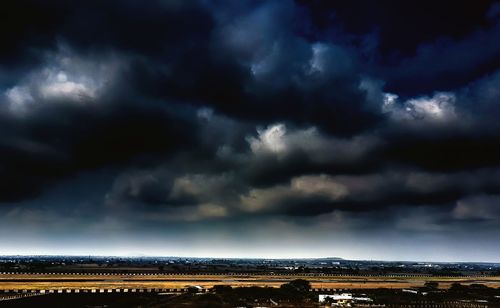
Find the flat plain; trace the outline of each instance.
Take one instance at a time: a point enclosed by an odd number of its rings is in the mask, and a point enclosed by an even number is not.
[[[295,279],[305,279],[309,281],[313,288],[355,289],[394,288],[406,288],[423,286],[425,282],[432,281],[438,282],[440,288],[449,288],[454,282],[466,285],[475,284],[482,284],[496,288],[500,288],[500,276],[460,277],[416,276],[344,276],[326,275],[276,275],[254,274],[143,274],[123,274],[113,273],[107,274],[85,273],[56,273],[52,274],[40,273],[29,274],[23,273],[11,273],[9,274],[0,274],[0,291],[11,290],[24,290],[105,289],[175,289],[186,288],[190,286],[199,286],[208,289],[216,285],[229,285],[233,287],[253,286],[266,287],[276,287]]]

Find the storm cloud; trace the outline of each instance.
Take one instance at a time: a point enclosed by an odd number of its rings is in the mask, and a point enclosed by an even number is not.
[[[395,1],[179,1],[175,0],[135,1],[52,1],[24,0],[0,4],[0,146],[0,221],[2,234],[22,239],[39,233],[47,247],[64,247],[67,233],[86,241],[98,234],[107,234],[103,242],[94,242],[97,251],[113,240],[139,244],[142,238],[170,238],[174,250],[151,252],[199,254],[197,247],[205,233],[218,241],[230,255],[241,256],[245,251],[238,243],[241,239],[265,248],[282,238],[306,248],[306,242],[325,241],[324,234],[333,234],[340,250],[320,250],[324,254],[364,258],[363,253],[347,243],[354,238],[368,244],[375,234],[388,236],[403,248],[378,255],[382,258],[410,258],[415,251],[403,243],[408,233],[424,246],[425,240],[448,249],[443,258],[452,258],[456,240],[474,245],[467,230],[483,236],[487,246],[498,232],[500,187],[500,108],[500,9],[495,1],[478,1],[473,4],[424,1],[404,5]],[[491,250],[483,259],[498,261],[498,250]],[[13,243],[4,243],[10,252],[23,251]],[[192,238],[192,246],[173,240],[172,234],[187,241]]]

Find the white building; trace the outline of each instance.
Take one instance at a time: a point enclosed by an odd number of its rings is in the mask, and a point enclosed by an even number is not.
[[[356,297],[354,296],[350,293],[343,293],[339,294],[322,294],[318,295],[318,299],[319,303],[324,303],[327,301],[331,301],[333,306],[351,307],[352,303],[361,302],[367,303],[368,302],[372,302],[373,300],[367,297]]]

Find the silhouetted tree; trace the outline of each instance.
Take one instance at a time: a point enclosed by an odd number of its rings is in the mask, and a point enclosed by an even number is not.
[[[293,280],[283,286],[287,285],[299,292],[304,293],[309,292],[310,288],[311,290],[311,285],[309,281],[302,279],[295,279],[297,280]]]
[[[232,292],[233,290],[234,289],[230,286],[226,285],[215,285],[212,289],[213,292],[217,294],[227,294]]]
[[[198,293],[198,288],[194,287],[190,287],[187,289],[187,293],[190,294],[194,294]]]
[[[439,283],[434,281],[429,281],[424,284],[424,287],[430,290],[434,290],[438,289]]]

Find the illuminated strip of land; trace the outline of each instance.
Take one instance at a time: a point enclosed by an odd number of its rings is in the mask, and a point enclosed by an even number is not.
[[[446,277],[422,276],[416,277],[390,276],[325,276],[297,275],[274,275],[220,274],[216,275],[204,274],[178,274],[174,275],[162,274],[149,275],[143,274],[97,274],[93,273],[81,274],[68,273],[64,274],[48,274],[40,273],[34,274],[18,273],[0,274],[0,290],[39,290],[86,289],[163,289],[184,288],[197,285],[207,289],[217,285],[229,285],[235,287],[257,286],[262,287],[277,287],[292,280],[301,278],[310,281],[313,288],[352,289],[375,288],[405,288],[423,286],[426,281],[437,281],[441,288],[447,288],[453,283],[469,284],[478,283],[496,288],[500,287],[500,277]]]

